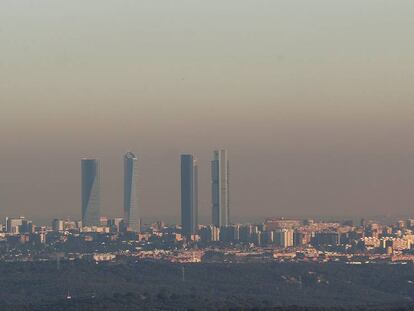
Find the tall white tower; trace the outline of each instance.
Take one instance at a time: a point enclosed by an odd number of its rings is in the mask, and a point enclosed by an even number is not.
[[[211,163],[212,185],[212,224],[217,227],[222,227],[230,225],[229,204],[229,164],[227,152],[226,150],[215,150],[214,153],[214,157]]]

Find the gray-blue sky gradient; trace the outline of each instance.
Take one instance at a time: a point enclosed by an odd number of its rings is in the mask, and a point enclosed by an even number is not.
[[[228,148],[231,162],[231,213],[245,217],[261,215],[300,215],[411,214],[414,202],[414,42],[412,38],[414,2],[399,0],[291,0],[161,1],[1,0],[0,9],[0,216],[25,214],[31,217],[70,216],[80,218],[80,158],[87,156],[102,159],[102,211],[109,215],[122,215],[122,155],[130,149],[139,155],[142,214],[146,216],[179,215],[179,153],[196,152],[200,169],[200,215],[210,215],[210,177],[209,164],[214,148]]]

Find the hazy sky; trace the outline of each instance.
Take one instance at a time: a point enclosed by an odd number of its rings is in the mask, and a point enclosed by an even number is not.
[[[102,161],[103,215],[122,215],[122,154],[131,149],[140,157],[141,210],[143,218],[179,216],[179,153],[192,152],[198,156],[200,168],[200,215],[210,216],[210,162],[214,148],[228,148],[231,164],[231,218],[278,216],[334,216],[412,214],[414,200],[414,0],[175,0],[0,0],[0,217],[27,215],[36,219],[55,216],[80,218],[80,157],[99,157]]]

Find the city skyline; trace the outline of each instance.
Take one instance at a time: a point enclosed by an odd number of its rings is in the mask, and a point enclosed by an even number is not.
[[[57,216],[63,219],[82,219],[87,218],[87,223],[90,223],[89,219],[93,219],[92,223],[97,224],[100,216],[120,217],[121,216],[128,222],[128,218],[132,219],[131,229],[139,231],[140,222],[143,220],[153,221],[157,219],[162,219],[166,220],[170,223],[180,223],[179,216],[170,212],[165,214],[154,215],[143,213],[139,211],[142,207],[138,207],[138,203],[139,197],[137,185],[138,173],[138,160],[134,153],[128,151],[123,157],[123,208],[119,207],[113,213],[101,212],[101,163],[100,159],[83,158],[81,170],[82,174],[81,216],[79,217],[73,212],[63,215],[52,215],[48,218],[34,217],[29,214],[24,214],[9,213],[3,217],[12,215],[16,217],[24,215],[43,222],[47,219],[51,219]],[[202,208],[201,212],[202,216],[198,217],[199,211],[197,207],[197,214],[195,223],[211,224],[220,227],[231,224],[229,214],[229,184],[228,153],[226,149],[219,149],[213,151],[213,160],[210,161],[210,176],[211,180],[210,193],[211,202],[209,207],[206,203]],[[355,214],[330,215],[295,214],[285,213],[276,210],[266,215],[258,215],[251,217],[242,216],[235,213],[234,215],[235,221],[232,223],[240,223],[252,221],[256,221],[261,218],[272,216],[276,217],[311,218],[324,220],[332,219],[343,220],[352,219],[356,220],[360,217],[371,217],[376,219],[389,221],[393,219],[410,216],[410,213],[404,214],[380,215]],[[219,210],[226,217],[226,221],[222,222],[216,217]],[[204,163],[200,166],[205,169],[209,163]],[[219,203],[224,205],[225,208],[221,209]],[[128,214],[128,205],[131,211],[130,216]],[[196,170],[198,173],[198,165],[195,165]],[[210,209],[210,216],[208,216],[208,209]]]
[[[414,28],[414,1],[404,0],[247,0],[113,1],[91,0],[0,0],[0,234],[0,311],[35,310],[281,310],[357,310],[414,311],[414,40],[410,39]]]

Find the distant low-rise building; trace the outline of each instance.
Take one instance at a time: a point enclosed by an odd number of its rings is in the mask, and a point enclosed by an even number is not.
[[[201,241],[206,242],[214,242],[219,241],[220,237],[220,228],[210,225],[211,226],[206,226],[201,228],[200,231],[200,237]]]
[[[275,231],[275,235],[274,240],[276,245],[281,247],[284,248],[290,247],[294,246],[294,230],[290,229],[281,229]]]
[[[115,259],[116,257],[116,255],[109,253],[101,253],[97,254],[94,254],[93,256],[93,260],[97,262],[111,261]]]
[[[315,237],[312,239],[311,243],[316,246],[335,246],[340,244],[340,236],[339,232],[333,231],[322,231],[324,232],[319,232],[315,233]]]
[[[52,222],[52,230],[56,232],[60,232],[65,230],[64,221],[65,220],[58,219],[54,219]]]
[[[304,223],[300,220],[295,219],[275,218],[267,218],[264,223],[266,231],[272,231],[280,229],[294,229],[299,227]]]
[[[27,233],[33,233],[34,231],[34,226],[32,222],[33,221],[28,220],[23,217],[16,218],[12,218],[6,217],[6,232],[14,234]]]

